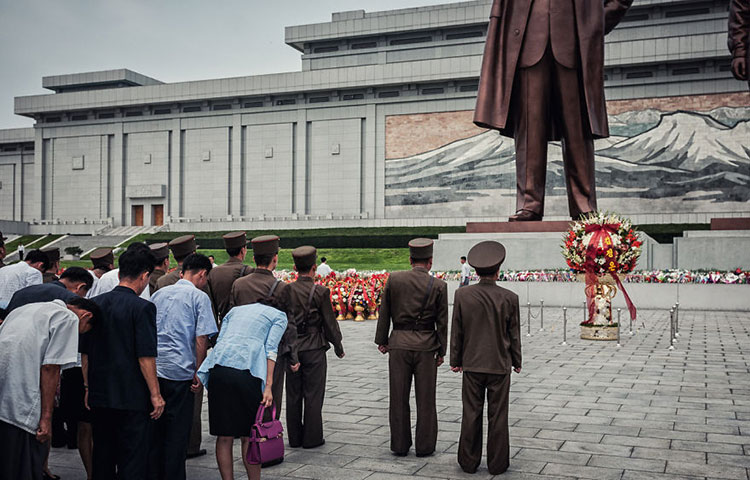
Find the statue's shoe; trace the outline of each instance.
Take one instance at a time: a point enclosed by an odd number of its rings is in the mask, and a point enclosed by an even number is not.
[[[527,210],[520,210],[515,214],[509,217],[509,222],[514,222],[535,221],[541,221],[542,217],[541,215],[531,211]]]

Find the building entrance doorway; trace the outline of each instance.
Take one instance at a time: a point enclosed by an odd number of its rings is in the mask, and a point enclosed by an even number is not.
[[[163,225],[164,221],[164,209],[163,205],[152,205],[152,225],[159,226]]]
[[[144,209],[143,205],[132,205],[132,226],[144,226]]]

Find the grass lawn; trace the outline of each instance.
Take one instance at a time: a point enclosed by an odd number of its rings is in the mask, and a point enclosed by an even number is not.
[[[409,269],[409,248],[393,249],[353,249],[318,249],[318,258],[327,256],[329,266],[336,271],[343,271],[354,267],[357,271],[371,270],[383,270],[392,271]],[[281,270],[293,270],[293,262],[290,249],[282,249],[279,254],[279,264],[277,268]],[[198,252],[207,255],[214,255],[217,265],[226,262],[228,256],[225,250],[202,250]],[[62,267],[79,266],[86,268],[91,268],[91,263],[88,259],[78,261],[62,261]],[[251,252],[250,251],[245,263],[253,265]],[[177,265],[173,262],[173,268]]]

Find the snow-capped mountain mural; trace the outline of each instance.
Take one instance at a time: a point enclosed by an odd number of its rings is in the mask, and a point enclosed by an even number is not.
[[[596,176],[600,208],[616,208],[620,211],[645,212],[658,201],[660,206],[676,213],[696,211],[699,202],[704,211],[723,210],[722,205],[733,205],[732,209],[750,210],[750,107],[721,107],[702,113],[686,111],[662,112],[652,109],[622,113],[610,117],[612,137],[596,141]],[[386,207],[394,214],[403,216],[454,214],[476,216],[498,214],[498,204],[506,204],[512,209],[515,202],[515,156],[513,140],[492,131],[485,132],[409,157],[386,160]],[[553,197],[565,195],[562,155],[560,143],[549,143],[547,183],[548,211],[550,203],[561,204],[552,210],[563,215],[567,209],[567,202]],[[623,201],[631,208],[623,208]]]

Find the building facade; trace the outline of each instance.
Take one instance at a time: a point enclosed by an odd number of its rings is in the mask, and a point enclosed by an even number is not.
[[[505,219],[515,208],[515,174],[513,140],[474,126],[471,122],[491,0],[476,1],[381,12],[356,11],[333,13],[331,22],[286,28],[286,43],[301,52],[302,69],[298,72],[167,84],[126,69],[45,77],[42,85],[55,93],[15,98],[15,113],[36,119],[33,129],[0,130],[0,218],[48,228],[96,230],[104,226],[168,224],[174,230],[382,225],[458,225],[468,221]],[[612,137],[596,142],[596,165],[600,207],[630,215],[638,222],[704,222],[719,216],[747,216],[750,212],[750,98],[746,83],[732,79],[726,41],[728,1],[640,0],[630,10],[624,20],[606,39],[605,83]],[[546,219],[567,218],[560,146],[550,145]]]

